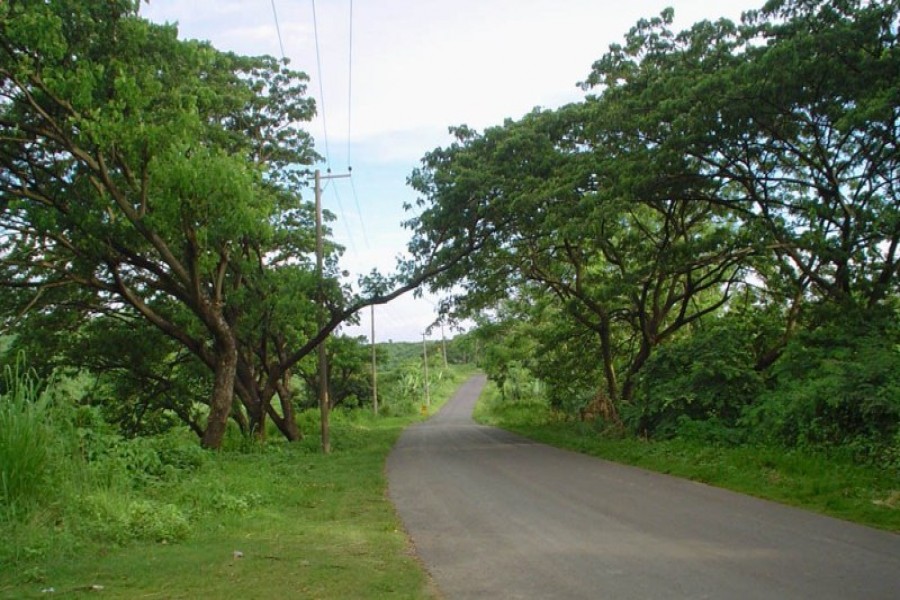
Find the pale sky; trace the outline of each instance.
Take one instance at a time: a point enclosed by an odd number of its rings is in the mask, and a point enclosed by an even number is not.
[[[449,143],[448,126],[464,124],[479,129],[521,117],[535,107],[553,108],[583,98],[576,84],[586,78],[593,62],[603,55],[611,43],[618,43],[638,19],[656,16],[667,6],[675,7],[676,30],[702,19],[739,18],[742,11],[759,7],[763,0],[338,0],[151,0],[140,7],[143,16],[157,22],[178,22],[180,37],[210,40],[217,48],[245,54],[282,56],[272,7],[277,12],[284,52],[292,67],[310,75],[308,94],[316,98],[320,115],[308,126],[321,155],[327,154],[333,174],[353,169],[353,184],[346,179],[331,180],[323,196],[325,208],[336,214],[339,221],[332,224],[336,241],[347,248],[341,266],[351,273],[351,280],[375,267],[386,273],[392,270],[398,255],[403,253],[411,234],[399,226],[408,217],[401,205],[417,198],[405,180],[426,152]],[[435,319],[436,296],[417,300],[410,294],[375,310],[376,341],[421,340],[421,335]],[[345,327],[344,333],[369,336],[369,309],[362,312],[360,327]],[[317,62],[315,32],[317,28],[320,54]],[[429,339],[439,339],[439,329]]]

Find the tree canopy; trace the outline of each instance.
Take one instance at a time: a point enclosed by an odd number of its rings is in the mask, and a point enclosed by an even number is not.
[[[306,94],[307,77],[276,58],[242,56],[218,50],[204,42],[179,40],[175,26],[154,24],[139,17],[137,1],[62,0],[44,3],[13,1],[0,4],[0,274],[5,329],[17,333],[17,347],[30,347],[47,364],[62,363],[159,382],[139,395],[145,405],[158,393],[201,434],[205,446],[218,447],[230,415],[248,430],[263,432],[265,419],[272,419],[289,440],[300,436],[293,417],[291,369],[362,306],[389,301],[442,268],[427,257],[403,264],[396,276],[367,275],[358,294],[342,281],[338,267],[341,248],[327,242],[324,274],[315,271],[314,208],[300,196],[317,156],[304,126],[316,109]],[[208,414],[202,421],[185,412],[205,389]],[[110,340],[127,343],[129,334],[152,342],[152,348],[136,344],[122,352]]]
[[[809,331],[823,331],[843,315],[871,314],[888,340],[896,334],[900,231],[897,170],[900,105],[899,3],[779,0],[745,14],[741,22],[702,21],[681,32],[672,30],[673,10],[639,22],[594,65],[583,84],[586,100],[554,110],[539,110],[480,132],[461,126],[453,128],[455,143],[428,153],[409,181],[420,194],[421,214],[410,221],[419,241],[433,241],[438,232],[452,231],[457,245],[475,248],[464,260],[432,281],[432,288],[451,290],[451,312],[535,323],[531,335],[541,344],[525,362],[533,375],[550,384],[550,398],[593,404],[615,423],[622,413],[645,415],[649,403],[659,408],[668,366],[681,363],[673,348],[690,348],[696,360],[718,365],[676,382],[680,394],[692,394],[712,380],[720,381],[699,412],[683,407],[679,415],[738,419],[743,404],[761,398],[763,382],[771,383]],[[878,408],[900,417],[896,398]],[[645,431],[652,420],[639,416],[632,424]],[[726,409],[720,393],[742,398]],[[897,363],[896,351],[885,350],[887,363]],[[739,336],[731,348],[719,336]],[[880,429],[890,438],[897,423]],[[736,387],[718,384],[731,376]],[[849,411],[856,402],[839,400]]]

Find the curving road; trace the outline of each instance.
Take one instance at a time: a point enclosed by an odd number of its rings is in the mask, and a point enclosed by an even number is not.
[[[388,460],[389,493],[426,567],[448,600],[471,598],[568,598],[613,599],[711,598],[772,599],[800,598],[831,599],[900,599],[900,536],[856,525],[688,481],[620,465],[538,444],[504,431],[475,424],[469,415],[486,380],[478,375],[464,385],[438,415],[405,431]]]

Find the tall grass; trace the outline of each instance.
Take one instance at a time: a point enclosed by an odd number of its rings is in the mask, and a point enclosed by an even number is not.
[[[24,358],[20,356],[13,365],[7,365],[3,370],[3,388],[0,394],[0,501],[1,517],[7,520],[13,519],[36,501],[44,491],[51,465],[50,447],[53,441],[52,431],[48,422],[48,403],[45,396],[41,393],[38,379],[34,372],[26,368]]]

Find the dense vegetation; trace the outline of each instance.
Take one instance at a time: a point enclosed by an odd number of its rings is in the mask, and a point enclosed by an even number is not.
[[[485,369],[510,401],[536,394],[568,418],[599,419],[608,429],[654,440],[680,436],[715,444],[751,443],[804,448],[838,448],[898,473],[900,466],[900,178],[900,2],[774,0],[737,22],[700,22],[681,32],[671,30],[672,10],[638,24],[594,64],[583,85],[587,99],[556,110],[540,110],[481,132],[455,127],[456,142],[428,153],[411,179],[424,211],[410,222],[423,239],[451,230],[458,245],[475,249],[430,284],[436,289],[454,289],[449,312],[479,319]]]
[[[182,548],[238,543],[221,533],[265,524],[267,535],[302,534],[311,522],[353,518],[374,508],[370,537],[397,538],[388,545],[399,568],[385,570],[385,580],[405,570],[411,583],[406,595],[418,596],[423,574],[405,555],[383,492],[382,462],[401,427],[437,404],[457,379],[442,352],[432,343],[426,378],[418,345],[410,355],[379,348],[379,416],[374,415],[370,349],[365,340],[329,335],[364,306],[388,301],[454,262],[419,257],[400,263],[394,276],[370,273],[352,287],[339,267],[341,249],[325,237],[324,271],[315,269],[315,214],[305,194],[315,154],[304,126],[316,108],[305,95],[306,75],[271,57],[246,57],[220,51],[203,42],[178,40],[176,27],[143,21],[136,0],[28,2],[0,2],[0,368],[0,573],[0,595],[21,596],[22,586],[70,582],[106,554],[158,544]],[[312,456],[322,415],[334,410],[334,462]],[[329,560],[315,565],[310,595],[356,596],[329,583]],[[321,374],[312,353],[324,342],[330,368],[326,412],[317,411]],[[338,534],[317,536],[313,545],[336,557]],[[343,483],[307,473],[318,465],[336,469]],[[361,510],[343,497],[344,484],[362,495]],[[374,565],[357,588],[365,591],[381,567]],[[74,567],[58,579],[53,573],[67,564]],[[196,442],[222,453],[205,454]],[[305,551],[294,544],[293,558]]]

